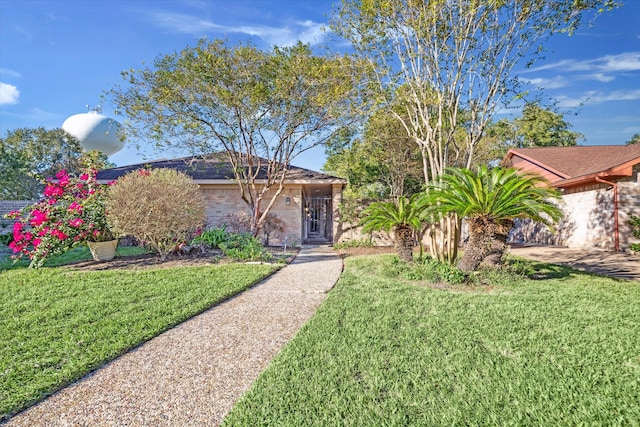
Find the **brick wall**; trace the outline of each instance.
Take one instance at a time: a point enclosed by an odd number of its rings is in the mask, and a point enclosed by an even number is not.
[[[279,196],[270,212],[276,215],[284,224],[284,231],[272,233],[269,244],[274,245],[282,245],[286,239],[288,245],[294,243],[299,246],[302,241],[302,187],[298,186],[287,186]],[[241,198],[239,189],[237,185],[202,185],[201,187],[207,204],[206,213],[208,227],[218,227],[227,221],[229,215],[241,210],[248,211],[248,206]],[[261,205],[266,207],[276,190],[270,190]],[[290,203],[287,204],[287,197]]]
[[[614,232],[615,228],[613,191],[607,184],[597,184],[569,190],[563,195],[561,207],[564,213],[564,217],[557,227],[557,232],[553,234],[540,224],[529,221],[519,221],[510,234],[512,241],[543,244],[557,244],[564,245],[574,248],[596,248],[608,250],[613,250],[615,246]],[[634,176],[618,181],[619,238],[621,251],[627,250],[630,244],[636,242],[631,233],[628,223],[631,214],[640,215],[640,164],[634,168]]]
[[[34,203],[34,201],[28,200],[0,200],[0,234],[7,233],[11,232],[13,226],[14,220],[4,218],[4,215],[16,210],[19,210]]]

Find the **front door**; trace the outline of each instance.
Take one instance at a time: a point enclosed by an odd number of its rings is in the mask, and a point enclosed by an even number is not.
[[[306,217],[305,221],[306,235],[306,239],[312,241],[326,241],[330,236],[331,211],[330,207],[331,199],[330,197],[314,197],[306,200],[305,213]]]

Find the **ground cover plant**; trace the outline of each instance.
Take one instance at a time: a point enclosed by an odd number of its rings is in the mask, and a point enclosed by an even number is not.
[[[351,425],[355,426],[426,425],[637,425],[640,415],[640,283],[597,277],[566,267],[518,261],[517,271],[528,271],[530,275],[494,271],[477,273],[472,284],[444,285],[387,273],[395,267],[392,254],[362,257],[347,257],[344,274],[321,308],[260,377],[225,420],[225,425]]]
[[[71,382],[130,349],[227,298],[244,290],[278,268],[273,265],[222,264],[191,267],[166,268],[119,271],[78,271],[69,266],[36,269],[14,268],[0,270],[0,392],[0,420]]]

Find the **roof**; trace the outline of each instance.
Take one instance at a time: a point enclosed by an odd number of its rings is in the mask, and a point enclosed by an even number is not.
[[[505,158],[504,163],[526,171],[540,173],[556,187],[572,187],[595,181],[596,177],[615,180],[625,176],[631,176],[633,172],[633,166],[640,163],[640,144],[632,144],[628,145],[588,146],[554,147],[544,147],[511,149]]]
[[[195,156],[173,159],[165,159],[112,168],[102,170],[98,172],[97,180],[106,181],[114,180],[131,172],[143,168],[169,168],[178,170],[190,176],[198,184],[217,184],[226,183],[236,179],[230,162],[220,153],[210,155],[204,156]],[[318,172],[290,165],[285,183],[325,183],[346,184],[347,180]],[[267,171],[266,166],[262,166],[257,177],[258,181],[267,180]]]

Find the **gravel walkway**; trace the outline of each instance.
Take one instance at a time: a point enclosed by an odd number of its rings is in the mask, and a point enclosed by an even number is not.
[[[269,362],[313,314],[340,276],[343,262],[330,247],[309,247],[301,250],[296,260],[260,284],[153,339],[88,376],[9,420],[6,426],[218,426],[234,404],[249,387]]]

